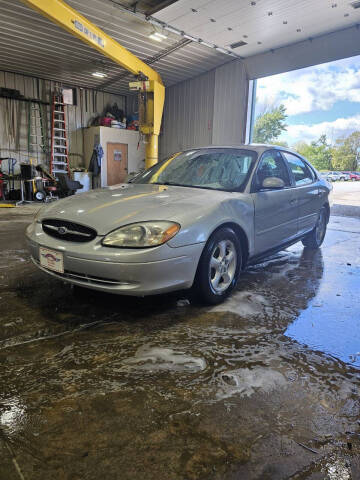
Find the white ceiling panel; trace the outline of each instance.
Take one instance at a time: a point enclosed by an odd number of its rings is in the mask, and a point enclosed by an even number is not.
[[[154,17],[190,35],[195,36],[224,48],[229,48],[232,44],[242,41],[247,44],[233,49],[236,54],[246,57],[263,53],[267,51],[299,42],[303,40],[350,27],[360,22],[360,8],[355,9],[351,6],[351,2],[346,0],[178,0],[177,2],[156,13]]]

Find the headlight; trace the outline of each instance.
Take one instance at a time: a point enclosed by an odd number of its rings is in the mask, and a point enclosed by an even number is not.
[[[102,241],[102,245],[113,247],[135,248],[154,247],[165,243],[177,234],[180,229],[180,225],[176,223],[167,221],[152,221],[148,222],[144,222],[127,225],[107,234]]]

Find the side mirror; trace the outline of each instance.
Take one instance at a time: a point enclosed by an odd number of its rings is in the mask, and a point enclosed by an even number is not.
[[[263,180],[262,187],[264,189],[281,189],[285,187],[285,183],[281,178],[275,177],[268,177]]]

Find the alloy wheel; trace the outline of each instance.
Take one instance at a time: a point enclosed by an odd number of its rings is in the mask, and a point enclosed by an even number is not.
[[[237,254],[235,246],[231,240],[222,240],[216,244],[212,251],[209,268],[209,278],[211,287],[215,294],[222,294],[230,285],[235,277],[237,262]]]

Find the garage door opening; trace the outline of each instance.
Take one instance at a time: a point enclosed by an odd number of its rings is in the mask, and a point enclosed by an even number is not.
[[[292,148],[309,159],[318,170],[360,171],[360,55],[349,58],[263,78],[256,81],[256,95],[254,95],[254,110],[251,141],[255,143],[268,143]]]

